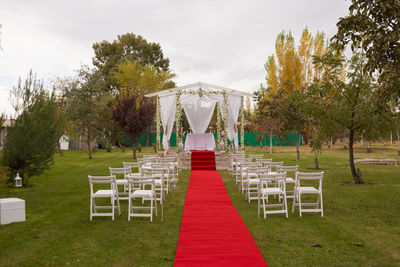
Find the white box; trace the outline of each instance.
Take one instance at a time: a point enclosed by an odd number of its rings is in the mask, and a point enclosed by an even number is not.
[[[25,200],[20,199],[16,198],[0,198],[0,225],[7,224],[14,222],[24,222],[25,220]]]

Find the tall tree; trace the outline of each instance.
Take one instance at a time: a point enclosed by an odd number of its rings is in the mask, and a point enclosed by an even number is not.
[[[298,51],[299,57],[301,61],[301,87],[304,88],[308,88],[308,87],[312,81],[312,54],[313,50],[314,42],[312,35],[308,30],[307,26],[303,31],[300,41],[300,46],[299,44]]]
[[[377,72],[379,76],[378,81],[378,87],[386,98],[393,94],[400,96],[400,48],[399,44],[400,36],[400,1],[394,0],[352,0],[349,9],[349,15],[340,19],[337,25],[338,31],[334,38],[343,47],[349,44],[354,52],[361,47],[366,53],[367,63],[364,68],[371,73]]]
[[[175,86],[173,80],[176,75],[167,70],[165,71],[158,71],[158,69],[150,65],[143,65],[130,60],[126,60],[119,63],[115,72],[111,73],[119,86],[125,90],[129,90],[137,96],[138,106],[143,101],[144,95],[161,90],[170,88]],[[150,125],[148,125],[147,129],[147,145],[149,145],[150,137]],[[154,99],[150,100],[154,102]]]
[[[126,90],[118,94],[116,98],[116,102],[113,107],[112,114],[113,119],[121,128],[128,136],[133,146],[133,157],[135,160],[136,156],[137,140],[147,127],[152,124],[154,118],[155,110],[155,106],[150,99],[144,97],[138,106],[138,95],[131,90]]]
[[[43,87],[43,83],[30,71],[24,83],[19,79],[18,86],[13,88],[11,92],[11,96],[13,100],[13,104],[17,117],[12,126],[7,129],[7,133],[4,144],[2,163],[9,168],[9,182],[13,179],[18,172],[23,179],[25,185],[30,177],[40,174],[51,165],[53,161],[53,157],[57,149],[59,140],[62,133],[62,123],[63,119],[58,109],[57,102],[54,92],[50,93]]]
[[[110,90],[114,90],[118,87],[118,83],[112,73],[116,71],[118,64],[123,61],[128,60],[144,65],[149,65],[157,69],[158,72],[169,70],[169,59],[164,57],[161,47],[159,44],[146,41],[142,36],[131,33],[127,33],[122,35],[118,35],[117,40],[112,41],[111,43],[105,40],[94,44],[93,47],[95,55],[93,58],[93,63],[101,72],[107,84],[107,88]]]
[[[71,123],[73,130],[78,136],[85,136],[87,141],[88,155],[90,160],[92,157],[92,141],[98,139],[102,136],[101,133],[104,128],[104,123],[108,123],[103,114],[104,109],[103,100],[106,95],[103,89],[105,85],[105,83],[99,71],[92,69],[87,66],[82,66],[78,73],[78,78],[72,86],[66,93],[66,109],[65,111],[68,118]]]
[[[366,62],[365,55],[361,51],[353,56],[350,60],[346,61],[341,52],[332,49],[321,57],[315,57],[315,61],[322,64],[325,70],[321,84],[317,87],[319,90],[319,98],[315,98],[315,102],[320,99],[314,106],[320,114],[329,119],[334,121],[348,131],[349,147],[349,160],[350,168],[354,183],[360,184],[364,183],[360,172],[356,170],[354,159],[354,151],[353,147],[356,135],[367,131],[370,135],[373,132],[378,133],[382,127],[383,118],[384,114],[379,105],[373,77],[364,71]],[[348,65],[348,82],[344,81],[340,78],[344,65]]]

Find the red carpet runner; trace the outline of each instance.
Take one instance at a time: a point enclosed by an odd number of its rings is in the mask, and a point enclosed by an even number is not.
[[[191,151],[191,169],[194,170],[216,170],[215,159],[214,151]]]
[[[179,240],[176,254],[174,266],[267,266],[266,262],[242,219],[233,205],[224,185],[221,177],[217,171],[203,170],[192,170],[184,207]]]

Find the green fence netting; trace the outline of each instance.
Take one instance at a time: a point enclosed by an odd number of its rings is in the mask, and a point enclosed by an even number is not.
[[[245,132],[245,146],[270,146],[270,140],[269,136],[262,136],[261,134],[250,132]],[[284,137],[273,136],[272,141],[273,146],[295,146],[297,142],[297,133],[291,133]],[[137,142],[143,146],[147,146],[147,134],[143,133],[139,138]],[[172,147],[176,147],[176,133],[171,133],[170,146]],[[149,140],[149,145],[152,146],[156,141],[156,133],[150,133]],[[127,146],[131,146],[130,140],[124,135],[124,141]],[[159,137],[162,143],[163,134],[162,132]],[[302,137],[300,133],[300,145],[302,145]],[[184,142],[186,138],[186,133],[183,137]],[[241,140],[241,136],[239,133],[239,143]],[[215,140],[218,134],[214,133]],[[230,144],[229,139],[227,144]]]

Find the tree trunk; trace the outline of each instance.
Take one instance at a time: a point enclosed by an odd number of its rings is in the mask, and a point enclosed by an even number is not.
[[[400,155],[400,139],[399,130],[400,129],[396,128],[397,140],[397,153],[399,157]]]
[[[270,152],[272,155],[273,151],[273,145],[272,140],[273,142],[272,137],[272,133],[273,133],[271,129],[270,134]]]
[[[138,144],[134,143],[132,144],[133,158],[134,159],[136,159],[136,155],[137,145]]]
[[[391,130],[390,137],[390,144],[392,147],[393,143],[393,133]]]
[[[372,150],[371,149],[368,141],[366,141],[366,152],[368,153],[372,153]]]
[[[317,169],[319,169],[318,154],[317,150],[314,150],[314,157],[315,169],[319,170]]]
[[[300,159],[300,146],[299,148],[300,144],[300,132],[297,132],[297,137],[296,152],[296,160],[299,161]]]
[[[150,126],[148,126],[147,129],[146,135],[147,139],[146,146],[149,146],[150,144]]]
[[[355,184],[364,184],[364,182],[360,176],[357,172],[355,167],[353,149],[354,140],[354,136],[355,132],[354,129],[350,129],[349,140],[349,159],[350,167],[353,178]]]
[[[345,132],[343,135],[343,142],[344,150],[347,150],[346,139]]]
[[[91,141],[91,136],[90,127],[87,127],[87,139],[88,153],[89,159],[93,159],[92,158],[91,143],[90,145]]]

